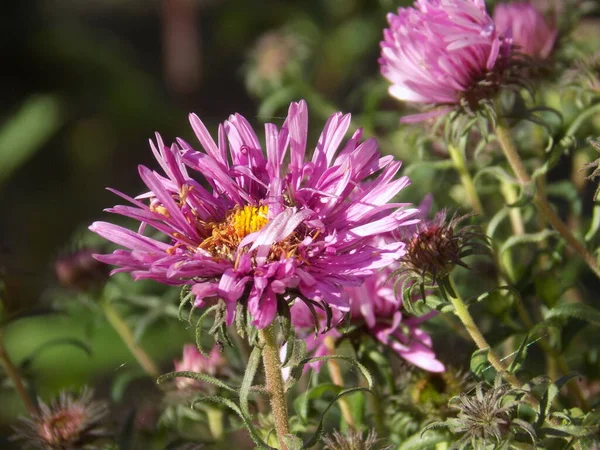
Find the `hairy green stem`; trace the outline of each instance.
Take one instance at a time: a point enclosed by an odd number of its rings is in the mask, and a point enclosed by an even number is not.
[[[571,232],[568,226],[564,224],[560,218],[555,212],[546,197],[542,184],[538,182],[536,185],[537,189],[534,198],[534,203],[540,213],[545,219],[565,240],[571,248],[581,256],[584,261],[596,275],[600,278],[600,268],[598,267],[596,259]],[[524,185],[532,182],[516,149],[509,130],[500,117],[496,129],[496,133],[498,140],[507,160],[520,183]]]
[[[281,364],[274,326],[272,325],[259,331],[260,339],[263,346],[263,360],[265,372],[266,386],[270,399],[271,410],[274,418],[275,426],[280,450],[288,450],[283,437],[290,434],[288,413],[283,379],[282,377]]]
[[[135,341],[134,335],[129,326],[117,310],[108,300],[103,300],[101,304],[107,320],[120,337],[123,342],[135,358],[139,364],[148,375],[155,379],[160,376],[160,372],[153,360],[150,357]]]
[[[467,168],[465,159],[461,150],[456,145],[448,144],[448,151],[460,178],[462,184],[466,192],[473,210],[478,214],[483,214],[483,207],[475,186],[472,178]]]
[[[11,380],[18,394],[31,416],[35,416],[38,414],[38,410],[24,386],[17,369],[12,362],[7,352],[3,342],[2,330],[0,330],[0,358],[6,374]]]

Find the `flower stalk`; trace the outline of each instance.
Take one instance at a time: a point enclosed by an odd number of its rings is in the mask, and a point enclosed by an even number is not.
[[[569,228],[560,218],[553,209],[547,199],[542,185],[538,182],[536,185],[536,192],[534,198],[534,203],[538,210],[545,219],[565,240],[571,248],[581,256],[584,261],[596,275],[600,278],[600,269],[595,258],[571,232]],[[496,133],[498,140],[507,160],[518,179],[521,184],[525,185],[532,182],[516,149],[508,128],[500,117],[496,129]]]
[[[266,386],[270,399],[271,410],[273,415],[280,450],[288,450],[285,441],[284,437],[290,434],[288,413],[280,360],[276,337],[274,328],[272,325],[259,331],[260,339],[263,346],[263,361],[265,372]]]
[[[153,360],[150,357],[135,341],[133,333],[126,322],[121,316],[117,310],[107,299],[101,302],[102,308],[108,321],[140,365],[148,375],[155,379],[160,376],[160,372]]]
[[[23,384],[17,369],[14,365],[8,354],[4,345],[2,330],[0,330],[0,360],[8,377],[10,378],[18,394],[31,416],[35,416],[38,414],[38,410],[28,393]]]
[[[346,398],[342,397],[339,401],[340,407],[344,420],[349,428],[356,430],[356,425],[351,410],[350,406]],[[327,361],[329,370],[329,371],[332,380],[337,386],[344,387],[344,382],[342,373],[338,363],[334,359]],[[325,345],[330,355],[335,355],[335,339],[331,336],[327,336],[325,339]]]
[[[461,182],[466,192],[473,210],[478,214],[483,214],[483,207],[475,186],[472,178],[468,170],[464,156],[459,147],[451,144],[448,147],[448,151],[456,169],[460,177]]]

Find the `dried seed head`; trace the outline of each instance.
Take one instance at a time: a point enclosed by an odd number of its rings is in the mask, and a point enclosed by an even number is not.
[[[484,389],[485,383],[481,383],[476,386],[474,394],[462,394],[450,400],[449,406],[458,411],[457,417],[448,419],[444,422],[436,422],[425,428],[424,432],[430,429],[445,426],[454,434],[463,434],[456,444],[457,448],[463,448],[468,443],[474,448],[487,448],[492,444],[500,445],[510,439],[514,431],[525,431],[533,438],[536,432],[523,421],[513,421],[513,415],[518,405],[523,402],[519,398],[525,391],[511,388],[508,384],[503,384],[500,374],[495,381],[494,386]]]
[[[363,437],[363,433],[356,431],[350,430],[343,434],[336,430],[334,433],[324,436],[323,441],[325,445],[325,450],[383,450],[390,449],[392,446],[382,446],[381,440],[377,438],[376,432],[372,430],[367,433],[366,437]]]
[[[31,448],[50,450],[62,450],[80,448],[84,448],[106,434],[99,424],[109,411],[105,402],[92,401],[92,391],[84,390],[81,394],[77,395],[63,391],[60,396],[48,405],[41,401],[39,405],[39,414],[28,418],[22,418],[20,423],[15,428],[16,433],[11,439],[25,442]]]

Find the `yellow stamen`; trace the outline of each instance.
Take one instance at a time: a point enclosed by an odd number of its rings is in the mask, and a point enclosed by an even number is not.
[[[268,206],[254,206],[248,205],[241,208],[237,208],[231,211],[224,222],[209,224],[212,225],[211,235],[202,242],[199,247],[221,256],[227,256],[231,258],[238,248],[240,242],[248,235],[258,231],[264,227],[268,222],[267,216],[268,210]]]

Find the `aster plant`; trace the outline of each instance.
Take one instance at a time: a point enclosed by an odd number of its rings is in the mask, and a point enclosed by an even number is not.
[[[416,0],[390,12],[390,2],[321,2],[316,9],[294,2],[276,7],[269,23],[282,11],[286,18],[271,30],[237,28],[234,49],[249,60],[239,73],[257,106],[256,118],[233,114],[213,131],[206,120],[213,114],[203,103],[203,119],[191,113],[186,137],[168,141],[158,134],[149,143],[155,161],[137,168],[143,187],[134,193],[110,189],[122,203],[107,209],[113,219],[94,222],[76,242],[78,251],[55,257],[50,289],[41,297],[54,300],[51,308],[13,314],[8,303],[0,304],[0,396],[19,399],[27,413],[16,425],[14,441],[25,448],[110,448],[112,438],[123,448],[250,448],[290,450],[321,449],[503,449],[584,450],[598,448],[600,387],[597,292],[600,208],[591,188],[600,173],[593,149],[598,150],[600,100],[597,27],[577,25],[587,12],[581,0]],[[42,353],[65,344],[94,355],[105,341],[111,346],[118,337],[124,346],[101,372],[102,392],[111,378],[112,422],[124,421],[108,434],[105,403],[92,401],[90,393],[64,394],[46,404],[36,397],[50,395]],[[29,338],[13,350],[21,320],[58,311],[74,315],[78,330],[30,347]],[[79,328],[90,338],[100,329],[102,338],[82,343]],[[186,6],[164,1],[164,14]],[[0,248],[0,276],[9,269]],[[83,375],[66,363],[70,380]],[[250,123],[265,119],[264,132]]]
[[[213,140],[201,120],[196,115],[190,115],[190,123],[204,151],[198,151],[182,139],[168,147],[160,137],[151,146],[164,176],[141,165],[138,172],[150,191],[135,198],[113,191],[134,206],[117,206],[107,211],[139,220],[142,226],[135,232],[108,222],[95,222],[89,229],[126,248],[96,258],[106,263],[118,266],[112,273],[130,272],[135,279],[152,279],[165,284],[189,286],[194,308],[216,309],[218,320],[213,329],[233,324],[236,318],[248,314],[252,325],[259,330],[259,342],[251,342],[264,361],[266,381],[280,445],[289,431],[276,332],[271,325],[279,314],[288,317],[290,304],[303,301],[310,309],[321,308],[331,317],[331,310],[350,311],[347,287],[358,286],[370,275],[399,259],[404,252],[404,242],[376,242],[374,238],[415,222],[417,210],[401,203],[389,203],[409,182],[407,177],[395,177],[402,164],[391,157],[381,157],[373,138],[361,143],[361,131],[357,130],[345,144],[341,145],[350,124],[350,116],[336,113],[327,122],[311,156],[307,155],[308,110],[303,101],[291,104],[282,129],[270,124],[265,125],[266,152],[262,150],[258,138],[246,119],[236,113],[219,127],[218,144]],[[143,232],[151,227],[165,236],[166,242],[149,237]],[[256,367],[246,369],[253,377]]]

